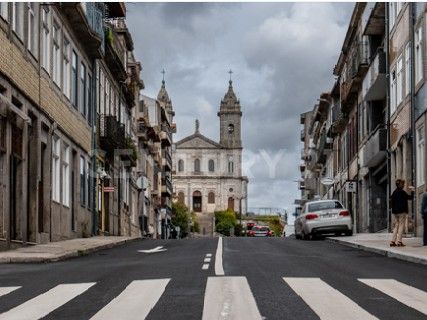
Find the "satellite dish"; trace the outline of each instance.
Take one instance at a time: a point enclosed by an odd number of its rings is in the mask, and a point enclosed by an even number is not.
[[[329,186],[333,184],[334,184],[334,179],[326,177],[325,177],[320,180],[321,184],[326,185],[324,186]]]

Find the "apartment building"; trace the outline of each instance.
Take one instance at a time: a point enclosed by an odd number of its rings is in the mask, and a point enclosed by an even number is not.
[[[92,213],[93,203],[92,180],[89,174],[92,169],[91,147],[94,118],[94,60],[100,56],[97,47],[100,43],[99,34],[87,23],[87,18],[82,6],[53,3],[11,3],[1,2],[0,7],[0,194],[0,237],[8,241],[39,243],[92,235]]]
[[[326,158],[324,164],[312,165],[313,158],[318,162],[321,149],[316,143],[318,126],[322,124],[322,111],[317,104],[312,111],[301,116],[306,129],[301,134],[301,138],[305,143],[302,151],[304,163],[300,167],[304,174],[302,202],[312,198],[338,198],[352,211],[356,232],[377,232],[391,227],[391,217],[388,199],[395,186],[396,179],[405,179],[407,184],[416,186],[416,196],[410,208],[410,212],[405,232],[409,234],[422,234],[422,224],[419,208],[422,193],[426,191],[426,176],[427,166],[425,145],[427,97],[424,84],[426,77],[426,5],[422,3],[357,3],[354,8],[339,59],[334,69],[337,80],[330,93],[329,106],[329,114],[325,121],[327,137],[332,138],[332,151]],[[318,175],[307,172],[307,167],[321,173],[314,186],[310,186],[310,177]],[[329,188],[322,187],[322,176]],[[308,114],[312,115],[310,120],[305,120]]]
[[[138,170],[143,177],[144,192],[143,215],[141,219],[143,228],[143,234],[148,235],[154,238],[169,238],[172,213],[172,199],[173,195],[172,180],[172,151],[171,147],[173,142],[172,134],[176,131],[176,126],[173,122],[174,111],[172,103],[165,86],[164,80],[156,99],[142,95],[140,103],[140,109],[138,110],[139,128],[138,135],[141,158],[138,165]]]

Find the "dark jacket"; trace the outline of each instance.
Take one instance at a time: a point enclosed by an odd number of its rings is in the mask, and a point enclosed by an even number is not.
[[[392,212],[393,214],[408,213],[408,200],[412,200],[413,198],[413,193],[411,193],[411,195],[407,194],[403,189],[398,188],[396,189],[395,189],[391,196],[391,202]]]
[[[427,192],[424,192],[422,197],[421,210],[421,214],[425,220],[426,218],[427,220]]]

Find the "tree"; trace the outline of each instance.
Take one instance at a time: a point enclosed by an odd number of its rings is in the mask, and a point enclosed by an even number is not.
[[[230,231],[236,226],[237,222],[236,216],[233,210],[227,209],[229,210],[223,211],[219,211],[215,212],[215,231],[226,236],[231,236]]]
[[[191,218],[191,214],[187,207],[181,203],[177,202],[172,204],[172,225],[180,227],[181,237],[186,237],[188,234]]]

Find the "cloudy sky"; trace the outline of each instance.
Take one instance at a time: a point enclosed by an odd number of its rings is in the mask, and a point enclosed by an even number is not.
[[[134,39],[136,57],[143,63],[142,77],[146,86],[143,94],[156,97],[161,83],[163,67],[166,71],[166,86],[173,103],[178,130],[175,136],[176,141],[194,132],[194,120],[199,118],[201,132],[214,140],[219,140],[219,120],[216,114],[219,108],[219,104],[228,87],[228,69],[233,69],[233,86],[241,102],[243,114],[242,123],[244,151],[244,170],[250,179],[248,200],[250,207],[270,207],[291,208],[294,200],[300,193],[294,180],[299,179],[298,165],[300,161],[300,133],[299,114],[313,107],[321,92],[329,90],[333,82],[332,69],[337,60],[350,17],[353,5],[348,3],[133,3],[128,3],[128,26]]]

